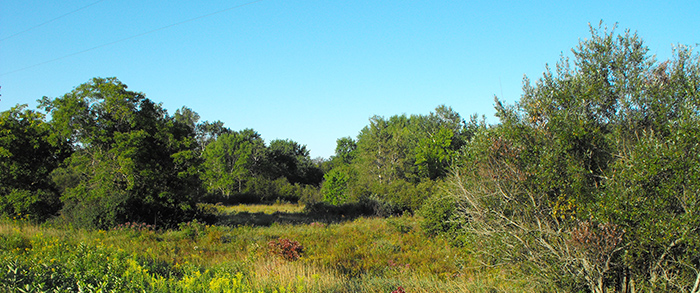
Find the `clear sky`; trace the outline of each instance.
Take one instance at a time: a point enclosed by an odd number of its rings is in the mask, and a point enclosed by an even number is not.
[[[596,25],[602,19],[609,27],[618,22],[618,33],[628,29],[638,33],[658,59],[668,59],[675,44],[695,45],[700,42],[700,1],[426,1],[392,0],[379,1],[307,0],[218,0],[188,1],[160,0],[1,0],[0,8],[0,112],[18,104],[29,104],[33,109],[41,96],[58,97],[94,77],[116,77],[134,90],[163,105],[171,114],[184,105],[199,113],[203,120],[221,120],[234,131],[252,127],[266,139],[291,139],[308,147],[313,157],[333,155],[337,138],[348,136],[355,137],[373,115],[427,114],[440,104],[450,106],[466,118],[473,114],[485,115],[494,123],[493,97],[497,96],[510,104],[520,99],[523,75],[537,80],[548,64],[553,65],[589,34],[588,23]]]

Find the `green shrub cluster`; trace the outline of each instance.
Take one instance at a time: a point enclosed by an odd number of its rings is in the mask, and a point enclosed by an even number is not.
[[[549,70],[533,84],[526,80],[522,99],[513,105],[506,105],[496,100],[496,111],[501,124],[483,127],[465,147],[447,187],[460,202],[457,213],[466,220],[463,228],[482,249],[479,253],[487,264],[520,263],[536,276],[541,284],[564,291],[610,292],[697,292],[700,282],[700,237],[697,228],[700,224],[700,200],[696,191],[700,189],[700,150],[697,146],[700,130],[700,57],[688,47],[678,46],[671,60],[658,62],[638,36],[627,31],[623,34],[591,27],[591,36],[574,49],[572,63],[565,57],[557,64],[555,73]],[[448,219],[451,207],[434,204],[432,208],[424,208],[427,216],[426,228],[436,231],[452,229],[439,223],[439,218]]]
[[[464,219],[460,217],[458,211],[459,207],[457,198],[449,194],[437,193],[430,197],[419,211],[419,215],[423,217],[423,221],[421,223],[423,230],[429,235],[436,235],[445,234],[454,236],[456,234],[461,233],[462,228],[465,223]]]

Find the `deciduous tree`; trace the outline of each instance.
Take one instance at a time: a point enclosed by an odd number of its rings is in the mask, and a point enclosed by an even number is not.
[[[177,119],[169,116],[166,110],[140,93],[127,90],[127,86],[114,78],[95,78],[61,97],[52,99],[45,97],[40,104],[52,117],[50,124],[54,127],[57,139],[68,141],[75,151],[65,165],[53,172],[52,177],[63,192],[62,199],[64,206],[63,214],[77,224],[103,228],[129,221],[143,222],[160,225],[170,225],[192,218],[196,211],[196,203],[200,183],[196,175],[197,161],[193,152],[197,147],[192,126],[194,115],[184,119],[186,113],[179,112]]]
[[[51,137],[53,130],[44,120],[44,115],[35,111],[27,110],[25,105],[19,105],[0,113],[0,171],[0,213],[10,216],[25,216],[31,219],[43,220],[55,214],[62,206],[59,198],[60,194],[49,178],[49,174],[71,153],[68,145]]]

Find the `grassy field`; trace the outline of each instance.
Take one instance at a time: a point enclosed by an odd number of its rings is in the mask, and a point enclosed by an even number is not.
[[[91,231],[31,224],[21,220],[7,219],[0,224],[0,291],[5,292],[289,292],[528,292],[536,289],[509,267],[488,268],[478,264],[469,254],[476,247],[455,247],[444,239],[426,237],[420,228],[419,218],[412,216],[385,218],[362,218],[321,221],[304,213],[302,207],[289,204],[264,206],[214,206],[221,213],[220,224],[210,226],[197,222],[186,223],[173,230],[156,230],[145,225],[135,224],[124,225],[108,231]]]

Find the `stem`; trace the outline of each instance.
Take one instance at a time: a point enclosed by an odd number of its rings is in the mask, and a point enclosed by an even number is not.
[[[700,293],[700,270],[699,272],[698,270],[697,275],[694,285],[693,290],[692,288],[691,293]]]

